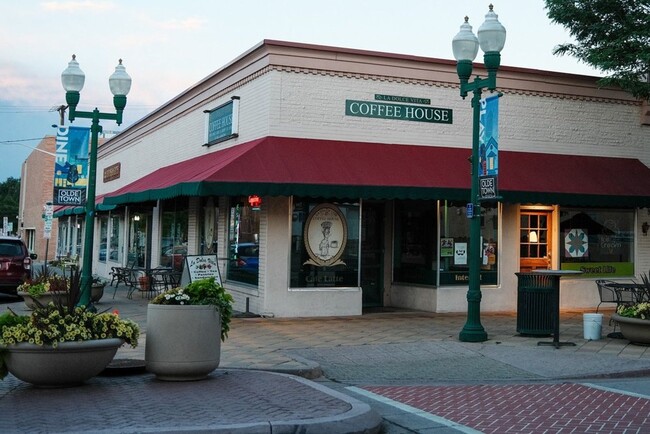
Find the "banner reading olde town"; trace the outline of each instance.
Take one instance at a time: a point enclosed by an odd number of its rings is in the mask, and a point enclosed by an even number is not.
[[[498,164],[498,95],[480,100],[479,139],[479,191],[481,199],[493,199],[497,198],[498,192],[497,186]]]
[[[81,206],[85,204],[87,182],[90,128],[85,127],[61,126],[57,128],[53,203],[55,205],[62,205]]]

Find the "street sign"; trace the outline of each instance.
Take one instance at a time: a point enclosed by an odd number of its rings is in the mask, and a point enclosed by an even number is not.
[[[44,239],[51,239],[52,222],[53,216],[53,206],[51,203],[47,203],[44,207]]]
[[[466,217],[471,219],[472,217],[473,219],[474,211],[474,207],[473,203],[467,203],[466,210]]]

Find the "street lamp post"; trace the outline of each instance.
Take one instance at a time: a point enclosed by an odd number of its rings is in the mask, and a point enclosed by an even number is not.
[[[93,242],[95,205],[97,149],[98,145],[98,138],[102,128],[99,123],[100,119],[116,121],[119,126],[122,122],[122,116],[127,100],[126,96],[131,88],[131,78],[126,72],[121,59],[109,79],[109,87],[114,96],[113,101],[117,113],[102,113],[96,108],[91,112],[77,111],[76,108],[80,99],[80,92],[84,85],[85,75],[80,68],[75,55],[72,55],[72,59],[61,75],[62,84],[66,92],[66,99],[69,109],[69,119],[71,123],[77,118],[91,119],[91,143],[88,164],[87,190],[85,212],[85,231],[81,283],[81,296],[78,304],[82,306],[89,306],[91,299]]]
[[[471,163],[471,204],[473,211],[470,221],[469,272],[469,288],[467,294],[468,307],[467,320],[459,335],[460,340],[466,342],[482,342],[487,340],[487,334],[480,322],[480,305],[482,297],[480,287],[480,256],[481,216],[479,190],[479,126],[481,93],[484,88],[494,92],[496,88],[496,76],[500,63],[500,53],[505,43],[506,31],[499,21],[491,3],[485,21],[478,30],[478,39],[473,33],[467,17],[460,28],[460,32],[453,38],[452,47],[454,56],[457,61],[457,71],[460,81],[460,94],[463,99],[472,91],[471,103],[473,110],[472,150]],[[472,63],[478,52],[479,44],[484,54],[484,65],[488,72],[488,78],[475,77],[473,81],[469,82],[472,71]]]

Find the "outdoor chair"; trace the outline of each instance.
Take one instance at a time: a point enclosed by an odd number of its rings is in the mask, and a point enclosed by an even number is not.
[[[116,287],[121,283],[128,284],[127,279],[128,275],[135,266],[135,261],[133,261],[128,263],[126,267],[111,267],[111,271],[109,274],[112,276],[110,284],[112,286],[114,282]]]
[[[615,282],[608,280],[597,280],[596,282],[598,289],[600,301],[597,307],[596,313],[602,303],[615,303],[617,307],[621,305],[633,303],[636,301],[636,294],[634,290],[628,287],[620,286]]]

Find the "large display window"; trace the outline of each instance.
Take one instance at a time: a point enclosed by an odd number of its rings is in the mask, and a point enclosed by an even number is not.
[[[560,259],[561,269],[582,271],[586,277],[621,276],[634,276],[634,212],[630,210],[563,208],[560,212]]]
[[[99,252],[99,262],[106,262],[107,258],[107,246],[108,228],[108,224],[109,220],[107,216],[99,216],[100,224],[100,235],[99,239],[100,243]]]
[[[360,208],[358,203],[318,201],[312,199],[294,198],[293,205],[291,233],[291,257],[290,288],[359,288],[359,240]]]
[[[177,271],[181,271],[187,254],[189,203],[188,198],[184,197],[174,199],[166,200],[161,203],[162,210],[161,215],[161,249],[159,261],[161,266],[172,268]]]
[[[122,262],[123,238],[123,231],[121,228],[122,216],[118,215],[111,215],[110,220],[110,236],[109,243],[108,260],[115,262]]]
[[[260,207],[249,206],[247,198],[242,197],[237,200],[230,206],[229,219],[229,259],[227,271],[227,279],[238,282],[257,286],[259,277],[259,244],[260,222]]]
[[[440,285],[467,285],[469,281],[469,249],[470,219],[466,218],[466,203],[448,201],[442,201],[440,208]],[[483,203],[480,209],[481,235],[481,246],[480,251],[481,271],[481,285],[497,285],[498,269],[498,251],[497,246],[499,225],[498,224],[498,208],[496,204]]]

